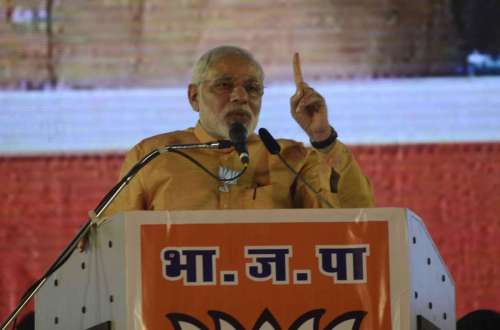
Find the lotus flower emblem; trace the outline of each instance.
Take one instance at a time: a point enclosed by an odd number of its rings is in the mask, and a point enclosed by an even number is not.
[[[343,314],[333,319],[322,329],[325,330],[359,330],[363,319],[368,312],[362,311],[351,311]],[[295,320],[288,329],[291,330],[320,330],[320,319],[326,311],[323,309],[314,309],[303,314]],[[175,330],[209,330],[209,327],[190,315],[179,313],[170,313],[166,315],[172,324]],[[236,318],[226,313],[219,311],[208,311],[209,316],[213,319],[215,330],[242,330],[246,329]],[[268,309],[265,309],[255,323],[251,329],[254,330],[278,330],[285,329]]]

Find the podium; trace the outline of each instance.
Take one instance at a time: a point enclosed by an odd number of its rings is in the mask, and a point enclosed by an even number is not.
[[[453,280],[420,218],[409,210],[400,208],[375,208],[371,209],[307,209],[265,210],[191,211],[134,211],[116,215],[92,231],[88,250],[84,252],[75,251],[64,265],[52,275],[36,297],[36,330],[116,329],[120,330],[157,329],[371,329],[455,329],[455,288]]]

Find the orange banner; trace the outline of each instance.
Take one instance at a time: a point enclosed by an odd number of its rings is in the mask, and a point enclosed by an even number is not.
[[[147,329],[193,329],[258,329],[266,325],[278,329],[336,329],[391,329],[390,309],[388,223],[383,221],[355,222],[245,223],[149,225],[141,225],[142,293],[143,322]]]

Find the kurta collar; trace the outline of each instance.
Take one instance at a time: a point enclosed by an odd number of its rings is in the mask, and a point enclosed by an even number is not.
[[[205,143],[213,141],[214,141],[218,140],[212,136],[204,129],[199,121],[198,121],[194,129],[194,133],[196,137],[200,142],[201,143]],[[248,142],[251,143],[259,141],[258,135],[253,132],[248,136]],[[229,148],[225,150],[227,150],[231,151],[232,149],[233,148]]]
[[[202,126],[200,122],[201,121],[198,121],[194,129],[194,133],[196,137],[200,142],[201,143],[206,143],[214,141],[218,140],[217,139],[213,137],[207,132],[205,130]]]

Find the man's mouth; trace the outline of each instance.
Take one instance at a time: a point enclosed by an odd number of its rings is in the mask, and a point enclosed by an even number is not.
[[[241,110],[235,110],[228,112],[225,117],[232,123],[233,122],[240,122],[244,123],[250,121],[252,118],[251,114],[245,111]]]

